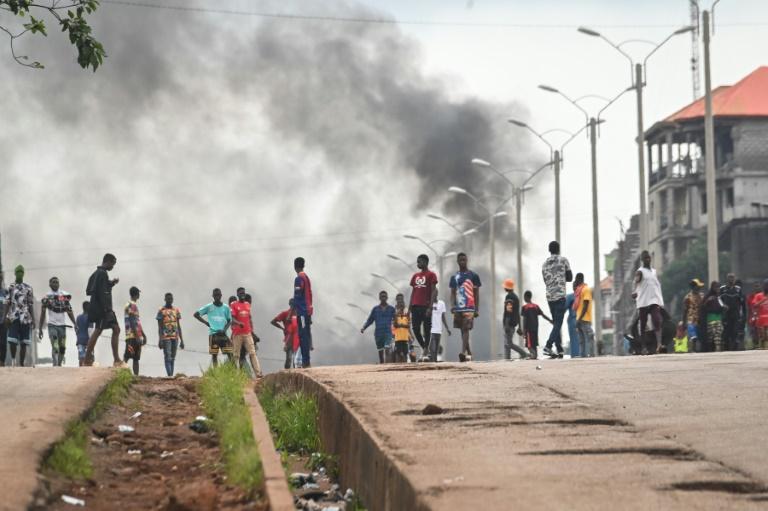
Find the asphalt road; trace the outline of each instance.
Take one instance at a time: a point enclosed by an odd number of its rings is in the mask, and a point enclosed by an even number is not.
[[[0,368],[0,408],[2,415],[0,422],[0,478],[4,489],[0,504],[0,511],[14,511],[27,509],[37,486],[37,473],[41,458],[51,444],[63,435],[66,422],[83,413],[92,403],[111,377],[111,370],[98,368],[77,369],[73,368]]]
[[[585,509],[768,509],[768,443],[765,438],[768,409],[768,352],[737,353],[456,364],[316,368],[306,372],[342,400],[415,488],[423,506],[433,509]],[[438,415],[422,415],[425,406],[432,403],[446,410]]]

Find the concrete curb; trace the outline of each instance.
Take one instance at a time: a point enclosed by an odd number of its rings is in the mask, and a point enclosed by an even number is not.
[[[280,458],[275,448],[271,432],[264,413],[253,388],[249,385],[244,388],[244,399],[251,411],[252,431],[258,447],[262,462],[265,492],[269,502],[271,511],[295,511],[294,502]]]
[[[323,450],[338,457],[342,488],[350,487],[355,489],[368,509],[372,511],[400,511],[405,510],[422,511],[431,509],[404,474],[398,463],[391,458],[379,441],[368,432],[355,412],[346,407],[339,398],[331,389],[312,378],[311,371],[283,371],[268,375],[265,379],[266,385],[273,385],[279,389],[291,391],[302,391],[316,398],[319,412],[319,431]]]

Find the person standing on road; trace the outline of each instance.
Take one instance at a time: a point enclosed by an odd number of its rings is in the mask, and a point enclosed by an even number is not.
[[[524,299],[525,303],[522,308],[521,315],[521,325],[520,332],[524,337],[526,341],[526,345],[531,355],[532,360],[538,360],[538,344],[539,346],[538,331],[539,326],[538,319],[539,315],[551,323],[553,323],[552,319],[546,316],[538,305],[532,302],[532,292],[528,289],[524,294]]]
[[[3,271],[0,271],[0,367],[4,367],[7,353],[7,336],[6,313],[8,309],[8,292],[5,287]]]
[[[261,378],[261,371],[259,362],[256,353],[256,349],[253,334],[251,308],[251,304],[247,301],[245,289],[242,287],[237,288],[237,295],[238,299],[230,305],[232,316],[232,320],[233,352],[239,361],[239,355],[242,347],[244,346],[247,352],[256,378]],[[243,365],[241,362],[240,366],[242,369]]]
[[[525,350],[517,346],[514,342],[514,337],[520,325],[520,301],[514,290],[515,282],[511,279],[506,279],[503,283],[503,288],[506,292],[504,303],[504,310],[502,319],[505,338],[505,359],[511,359],[511,351],[514,350],[522,360],[531,356]]]
[[[172,377],[174,373],[177,348],[185,349],[183,338],[181,324],[181,314],[180,309],[173,306],[174,298],[172,293],[166,292],[164,298],[165,303],[158,311],[156,318],[158,324],[159,344],[159,348],[163,351],[165,371],[168,377]]]
[[[99,337],[104,330],[112,329],[111,344],[114,367],[125,367],[124,363],[120,358],[118,351],[120,328],[113,308],[112,297],[112,288],[120,282],[117,278],[110,280],[108,273],[115,267],[117,260],[113,254],[107,253],[103,258],[102,263],[89,278],[86,290],[86,294],[90,297],[88,314],[90,323],[94,323],[95,327],[90,337],[86,353],[85,365],[92,366],[94,362],[94,351]]]
[[[660,281],[659,281],[656,270],[651,267],[651,257],[649,251],[645,250],[641,253],[641,266],[636,272],[634,282],[634,291],[632,295],[636,302],[636,306],[639,312],[640,330],[640,337],[644,339],[647,328],[649,316],[651,319],[656,340],[656,346],[654,351],[658,353],[662,345],[662,320],[661,309],[664,305]]]
[[[379,294],[380,303],[373,307],[367,319],[360,330],[361,334],[372,324],[375,324],[374,336],[380,364],[385,363],[385,351],[392,342],[392,336],[395,313],[395,308],[388,304],[388,296],[387,292],[382,290]]]
[[[294,259],[294,269],[297,275],[294,280],[294,306],[296,310],[302,361],[302,368],[310,368],[310,352],[313,348],[311,329],[313,310],[313,299],[311,283],[310,279],[304,271],[305,265],[305,260],[302,256]]]
[[[435,288],[431,313],[431,332],[429,348],[429,361],[434,362],[438,362],[438,355],[442,352],[441,343],[442,331],[444,325],[449,336],[451,336],[451,332],[445,317],[446,307],[444,301],[438,298],[437,288]]]
[[[743,332],[745,318],[746,316],[746,302],[741,287],[736,284],[736,277],[734,273],[728,273],[726,279],[726,284],[720,287],[720,298],[725,308],[723,316],[723,339],[724,349],[730,351],[734,351],[743,349],[739,342],[739,328]]]
[[[689,284],[690,290],[685,296],[683,300],[683,308],[682,321],[686,328],[689,350],[698,352],[703,351],[699,335],[699,329],[702,301],[701,289],[704,285],[702,281],[697,278],[693,278]]]
[[[707,334],[707,351],[714,351],[719,352],[723,351],[722,335],[723,331],[722,319],[724,310],[723,305],[719,296],[719,290],[720,286],[718,281],[712,281],[708,292],[704,299],[702,307],[702,312]]]
[[[300,359],[300,343],[298,333],[298,327],[296,314],[294,306],[294,301],[291,297],[289,301],[289,308],[281,312],[269,323],[283,332],[283,348],[286,354],[284,365],[284,369],[289,369],[296,366],[297,353]],[[299,367],[301,361],[298,359]]]
[[[556,241],[551,241],[548,248],[551,255],[543,262],[542,271],[543,278],[546,288],[546,295],[553,322],[553,327],[543,351],[545,355],[552,356],[552,345],[556,347],[558,357],[562,357],[563,352],[561,331],[566,309],[566,283],[573,281],[573,275],[568,259],[560,255],[560,244]]]
[[[747,316],[747,324],[750,334],[752,345],[752,350],[760,347],[758,340],[757,332],[755,322],[756,319],[754,306],[756,297],[761,293],[761,285],[758,281],[753,284],[752,292],[748,295],[746,299],[748,311]]]
[[[468,256],[462,252],[457,255],[458,272],[453,275],[450,280],[451,298],[451,311],[453,315],[453,326],[461,331],[462,343],[462,349],[458,359],[463,362],[472,360],[470,341],[470,333],[473,327],[474,319],[479,316],[480,299],[479,294],[481,283],[478,275],[467,268]]]
[[[396,301],[394,323],[393,327],[395,344],[394,359],[394,363],[406,363],[408,358],[409,348],[409,344],[412,340],[410,329],[411,322],[409,312],[405,306],[404,296],[401,292],[396,295]]]
[[[89,329],[93,324],[89,322],[88,315],[89,302],[85,301],[82,305],[83,309],[83,313],[76,317],[75,323],[77,327],[76,332],[76,346],[78,353],[78,363],[80,367],[85,366],[86,353],[90,334]]]
[[[595,356],[594,350],[595,336],[592,324],[592,290],[584,281],[584,275],[578,272],[574,281],[574,290],[575,299],[573,307],[576,317],[576,327],[579,338],[579,350],[581,358],[591,357]]]
[[[575,358],[580,357],[580,347],[579,345],[580,341],[577,329],[576,328],[576,312],[573,307],[575,302],[576,297],[575,292],[573,292],[566,295],[566,303],[567,317],[566,321],[569,339],[569,349],[571,358]],[[574,288],[576,287],[576,283],[574,281]]]
[[[42,298],[42,305],[38,331],[38,338],[42,340],[43,334],[43,328],[46,318],[46,313],[48,313],[48,334],[52,349],[52,360],[53,366],[59,366],[63,365],[66,348],[66,316],[68,315],[74,327],[75,333],[78,334],[78,326],[76,322],[71,305],[71,294],[61,290],[59,279],[54,276],[49,281],[50,291]]]
[[[752,306],[753,322],[755,326],[756,339],[755,346],[758,349],[768,349],[768,279],[763,280],[762,292],[756,294],[753,298]]]
[[[420,254],[417,258],[417,268],[420,270],[411,276],[410,285],[412,289],[409,304],[409,309],[411,316],[411,323],[414,336],[422,349],[422,360],[426,360],[430,356],[428,351],[431,334],[431,309],[436,293],[436,288],[438,281],[436,274],[428,269],[429,257],[425,254]]]
[[[34,305],[34,298],[32,286],[24,282],[25,268],[19,264],[15,269],[15,282],[8,288],[8,296],[9,304],[6,310],[5,321],[10,323],[7,333],[11,356],[12,365],[16,363],[17,346],[19,349],[19,366],[24,366],[26,357],[27,346],[31,346],[31,331],[35,328]]]
[[[134,375],[139,375],[139,364],[141,356],[142,348],[147,342],[146,336],[141,323],[140,315],[137,303],[140,297],[140,291],[137,287],[133,286],[129,289],[130,300],[124,307],[125,338],[126,344],[123,361],[127,364],[128,360],[132,358],[132,367]]]
[[[203,306],[194,313],[194,318],[206,325],[209,329],[209,353],[211,356],[211,362],[214,367],[218,365],[218,356],[220,352],[226,355],[229,361],[232,362],[232,345],[226,332],[230,326],[232,319],[230,307],[222,302],[222,293],[219,288],[215,288],[212,292],[213,302]]]

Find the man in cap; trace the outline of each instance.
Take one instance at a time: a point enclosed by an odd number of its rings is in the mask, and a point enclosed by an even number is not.
[[[504,301],[503,322],[503,326],[505,338],[505,343],[504,347],[505,359],[511,359],[511,350],[516,351],[521,359],[529,358],[530,356],[526,351],[514,343],[514,336],[520,323],[520,302],[519,298],[514,291],[515,284],[512,279],[506,279],[503,283],[503,289],[507,292]]]

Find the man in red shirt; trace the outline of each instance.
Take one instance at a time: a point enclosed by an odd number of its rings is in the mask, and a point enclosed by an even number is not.
[[[763,281],[763,289],[761,293],[757,293],[754,297],[751,306],[756,334],[756,349],[768,349],[768,279]]]
[[[296,358],[296,354],[299,350],[300,342],[298,331],[298,324],[296,312],[294,306],[294,299],[289,299],[289,309],[281,312],[270,323],[283,332],[283,336],[284,350],[286,354],[284,369],[290,369],[293,365]]]
[[[411,323],[414,336],[422,349],[422,358],[429,357],[427,352],[431,333],[431,308],[435,298],[438,280],[436,274],[428,269],[429,258],[426,254],[422,254],[417,257],[417,266],[419,271],[412,276],[410,283],[412,290],[410,298],[409,309],[411,316]]]
[[[237,288],[237,301],[231,303],[230,306],[232,317],[233,353],[239,354],[242,346],[245,346],[247,352],[256,377],[261,377],[261,371],[252,334],[253,330],[252,325],[251,310],[251,306],[247,299],[246,293],[244,287]]]

